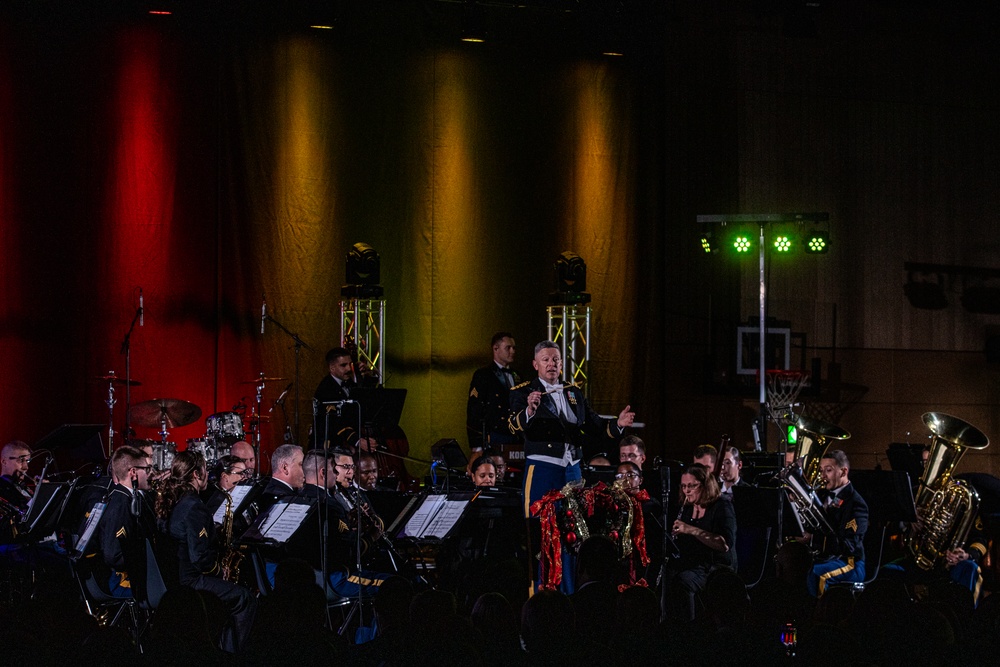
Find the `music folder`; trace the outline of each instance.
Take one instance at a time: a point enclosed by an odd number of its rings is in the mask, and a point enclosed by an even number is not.
[[[259,515],[240,539],[246,542],[258,542],[284,544],[300,528],[315,505],[314,503],[289,502],[278,502]]]
[[[435,538],[441,540],[445,539],[455,528],[473,496],[471,493],[453,494],[428,494],[410,514],[402,527],[396,534],[396,538],[413,538],[420,539]]]

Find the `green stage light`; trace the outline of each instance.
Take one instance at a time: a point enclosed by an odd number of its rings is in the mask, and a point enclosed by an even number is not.
[[[797,429],[794,424],[790,424],[787,428],[787,444],[792,445],[797,444]]]
[[[815,254],[827,252],[829,247],[829,240],[827,232],[814,232],[807,236],[804,242],[806,252]]]
[[[738,253],[748,253],[751,249],[753,245],[752,239],[747,234],[738,234],[734,237],[733,246]]]
[[[781,253],[788,253],[790,250],[792,245],[791,238],[786,235],[779,235],[774,238],[773,244],[774,250]]]
[[[707,254],[711,254],[713,250],[712,239],[712,232],[704,232],[700,237],[700,241],[702,250]]]

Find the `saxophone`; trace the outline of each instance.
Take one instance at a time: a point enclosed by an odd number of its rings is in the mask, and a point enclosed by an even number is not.
[[[220,551],[218,563],[220,576],[223,580],[233,583],[238,583],[239,577],[239,567],[244,555],[239,549],[233,546],[233,534],[234,516],[232,495],[220,488],[225,497],[226,507],[221,528]]]

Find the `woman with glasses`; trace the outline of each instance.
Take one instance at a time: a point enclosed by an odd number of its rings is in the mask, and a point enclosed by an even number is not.
[[[239,483],[249,478],[253,471],[247,467],[243,460],[235,456],[228,455],[221,458],[218,463],[218,472],[217,477],[219,486],[224,492],[229,492]]]
[[[706,467],[696,464],[688,467],[681,478],[682,508],[671,528],[680,556],[667,564],[663,590],[663,615],[691,620],[695,618],[697,593],[703,589],[711,573],[720,568],[736,568],[735,548],[736,530],[736,519],[731,501],[722,498],[718,482]]]

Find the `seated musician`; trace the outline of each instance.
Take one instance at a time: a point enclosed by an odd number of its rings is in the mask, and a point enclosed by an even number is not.
[[[297,498],[317,503],[326,512],[327,530],[326,559],[329,583],[332,590],[343,597],[356,596],[360,589],[369,594],[374,594],[383,581],[391,575],[357,572],[358,516],[349,510],[356,501],[343,497],[344,490],[339,487],[340,467],[347,464],[343,461],[352,461],[350,453],[345,450],[334,450],[329,453],[319,449],[307,452],[303,464],[305,483]],[[290,555],[303,558],[319,571],[322,565],[319,523],[309,519],[296,533],[287,545]],[[380,527],[369,525],[362,515],[361,547],[367,549],[376,536],[372,532]]]
[[[646,548],[650,561],[648,566],[643,567],[639,561],[638,553],[633,550],[629,571],[628,583],[634,583],[641,578],[654,583],[662,563],[663,522],[663,512],[661,503],[642,489],[643,477],[641,469],[637,463],[632,461],[624,461],[617,466],[615,479],[624,485],[626,492],[641,499]]]
[[[739,486],[751,486],[741,476],[741,472],[743,465],[740,452],[736,447],[728,447],[725,451],[720,470],[720,489],[722,496],[732,499],[733,493],[732,488]]]
[[[364,491],[370,491],[377,490],[377,484],[379,477],[379,472],[377,459],[371,453],[362,451],[357,458],[357,486]]]
[[[94,566],[95,575],[99,586],[114,597],[125,598],[131,597],[131,583],[128,577],[124,550],[130,550],[130,559],[145,558],[144,538],[154,538],[156,526],[152,509],[141,493],[149,488],[148,477],[152,467],[150,460],[141,450],[128,446],[123,446],[114,452],[111,461],[112,478],[113,484],[104,498],[106,505],[91,539],[87,552],[99,556]]]
[[[156,502],[156,515],[160,532],[175,545],[177,558],[177,577],[180,584],[211,593],[220,598],[231,614],[231,621],[223,631],[221,646],[225,651],[236,652],[245,644],[251,628],[256,608],[256,600],[248,590],[237,584],[220,578],[231,545],[217,544],[216,529],[211,512],[199,496],[209,482],[204,456],[199,452],[185,451],[177,454],[171,467],[171,475],[163,483],[162,490]]]
[[[474,486],[479,487],[494,487],[497,485],[496,478],[496,467],[491,458],[487,456],[481,456],[474,460],[470,468],[471,475]]]
[[[494,463],[496,475],[495,478],[495,486],[500,487],[505,484],[507,473],[507,464],[502,454],[497,451],[491,451],[486,454]]]
[[[224,492],[230,492],[236,485],[250,477],[253,472],[240,458],[232,455],[227,455],[219,459],[217,466],[216,476],[218,480],[218,485]]]
[[[253,477],[256,473],[256,455],[253,446],[248,442],[243,439],[232,444],[230,455],[240,460],[250,472],[248,478]]]
[[[835,532],[824,540],[818,561],[814,564],[808,579],[809,592],[816,597],[821,596],[831,582],[859,582],[864,580],[865,569],[863,540],[868,526],[868,506],[849,481],[850,461],[842,450],[829,450],[820,461],[823,487],[817,494],[823,503],[827,520]]]
[[[27,476],[31,454],[29,446],[24,442],[15,440],[4,445],[0,453],[0,499],[21,510],[26,510],[31,496],[27,483]]]
[[[671,526],[680,556],[668,563],[663,589],[663,613],[668,616],[694,620],[696,607],[696,594],[704,588],[710,574],[721,567],[736,568],[735,550],[736,526],[735,513],[731,502],[721,500],[719,486],[708,468],[696,464],[688,467],[681,477],[682,507],[679,518]]]
[[[693,463],[704,466],[710,471],[715,469],[718,457],[718,451],[716,447],[710,444],[703,444],[696,447],[693,453]]]
[[[304,482],[302,464],[304,452],[300,446],[287,444],[280,446],[273,451],[271,458],[271,466],[272,472],[271,479],[264,488],[263,495],[272,501],[294,495],[301,489]],[[271,503],[265,502],[265,506]]]

